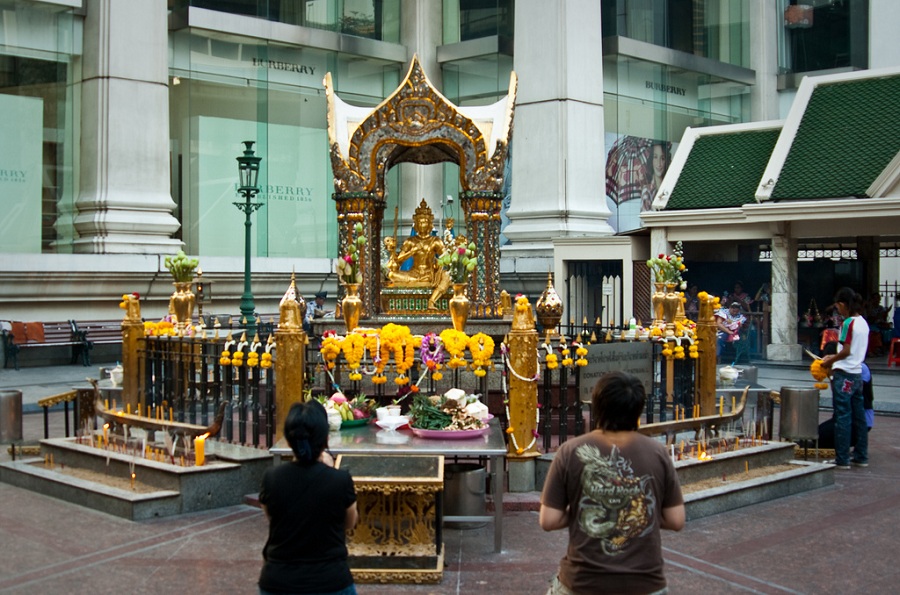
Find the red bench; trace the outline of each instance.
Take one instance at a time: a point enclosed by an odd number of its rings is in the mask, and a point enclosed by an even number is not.
[[[77,363],[79,355],[86,353],[86,346],[85,342],[78,332],[74,322],[70,320],[57,322],[29,322],[5,321],[3,325],[3,340],[5,356],[4,368],[8,366],[12,359],[15,369],[19,371],[18,352],[26,348],[67,346],[71,348],[71,364]]]

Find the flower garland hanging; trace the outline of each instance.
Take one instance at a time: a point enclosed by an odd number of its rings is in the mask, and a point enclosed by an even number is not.
[[[569,346],[565,342],[565,337],[563,337],[560,342],[559,347],[560,353],[562,357],[561,365],[567,367],[571,367],[575,361],[570,357],[571,352]]]
[[[336,365],[336,360],[341,351],[341,339],[335,334],[326,334],[323,337],[320,349],[320,353],[325,364],[326,369],[330,371],[334,369]]]
[[[532,439],[527,446],[523,448],[519,447],[515,434],[515,428],[510,425],[506,430],[506,432],[509,436],[513,447],[516,453],[520,455],[529,450],[535,445],[537,439],[540,435],[536,429],[532,430]],[[536,428],[539,427],[540,421],[540,411],[537,406],[535,409],[535,424]],[[509,401],[505,399],[504,403],[507,420],[510,422]]]
[[[452,358],[447,362],[447,366],[452,369],[466,366],[467,362],[464,356],[465,349],[468,347],[469,338],[464,332],[453,329],[445,329],[440,334],[440,338],[445,348]]]
[[[585,356],[588,354],[588,349],[580,341],[576,341],[572,344],[576,349],[576,358],[575,365],[579,367],[587,366],[588,362]]]
[[[349,371],[348,378],[352,381],[358,381],[362,379],[362,374],[359,369],[360,369],[365,347],[365,341],[363,337],[355,333],[349,333],[340,343],[340,347],[344,354]]]
[[[431,375],[433,380],[437,381],[441,380],[443,376],[441,372],[443,368],[444,355],[443,344],[439,336],[433,332],[429,332],[423,338],[420,347],[420,358],[423,364]]]
[[[527,378],[516,372],[512,366],[509,356],[509,345],[504,341],[501,345],[501,355],[506,368],[513,375],[517,378],[526,382],[537,382],[540,378],[540,357],[538,349],[535,352],[536,361],[535,365],[536,371],[533,377]],[[504,393],[506,392],[505,381],[505,374],[501,377],[503,384],[502,389]]]
[[[380,357],[384,365],[393,355],[398,376],[394,380],[395,384],[402,386],[410,382],[405,373],[413,366],[416,344],[415,338],[407,326],[390,323],[381,328],[380,339],[381,344],[380,351]]]
[[[491,359],[494,353],[495,343],[491,337],[483,333],[479,332],[468,339],[468,347],[472,357],[473,372],[476,376],[481,377],[485,376],[488,370],[493,367]]]
[[[270,335],[266,345],[265,350],[261,357],[260,363],[260,367],[264,369],[272,368],[273,357],[271,352],[275,347],[274,335]]]

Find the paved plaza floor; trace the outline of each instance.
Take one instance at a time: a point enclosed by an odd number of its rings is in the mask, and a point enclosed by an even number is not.
[[[881,391],[884,404],[870,435],[870,468],[836,471],[832,486],[691,521],[681,533],[664,532],[663,545],[670,593],[700,595],[710,593],[892,593],[900,582],[900,538],[895,531],[900,524],[900,418],[890,415],[899,373],[876,369],[876,404]],[[158,595],[162,593],[255,593],[267,523],[260,509],[245,505],[136,523],[0,483],[0,593],[121,593]],[[511,510],[537,500],[536,492],[508,498],[502,553],[493,552],[493,527],[445,531],[445,570],[440,585],[357,585],[360,595],[399,593],[446,594],[491,593],[542,594],[566,548],[566,532],[545,533],[539,528],[534,510]],[[83,380],[86,371],[75,366],[62,371],[0,371],[0,389],[15,381],[30,396],[40,391],[25,387],[26,374],[46,389],[62,393],[76,378],[59,380],[59,375],[76,374]],[[767,366],[760,369],[760,383],[776,389],[808,378],[789,367]],[[26,441],[39,439],[44,431],[41,414],[25,414],[23,426]],[[63,436],[61,413],[51,414],[51,436]],[[1,460],[10,458],[4,444]]]

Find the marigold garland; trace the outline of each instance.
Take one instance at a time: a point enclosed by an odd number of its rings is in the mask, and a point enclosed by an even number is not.
[[[341,343],[340,338],[335,335],[323,337],[320,351],[327,370],[333,370],[335,367],[335,362],[341,351]]]
[[[465,350],[468,346],[469,338],[464,332],[453,329],[445,329],[440,334],[440,338],[445,348],[452,358],[447,362],[447,366],[452,369],[466,366],[467,362],[464,357]]]
[[[472,357],[472,364],[475,368],[474,375],[481,377],[485,376],[487,371],[492,365],[491,359],[493,355],[495,344],[491,337],[483,333],[479,332],[468,339],[468,347]]]

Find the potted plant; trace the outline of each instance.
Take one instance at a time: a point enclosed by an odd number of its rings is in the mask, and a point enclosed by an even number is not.
[[[177,327],[181,330],[185,330],[192,323],[192,315],[195,302],[195,297],[192,291],[192,283],[194,276],[194,272],[198,269],[199,263],[198,259],[188,258],[182,249],[174,257],[168,255],[164,261],[167,269],[172,276],[175,291],[170,299],[169,313],[174,316]]]

